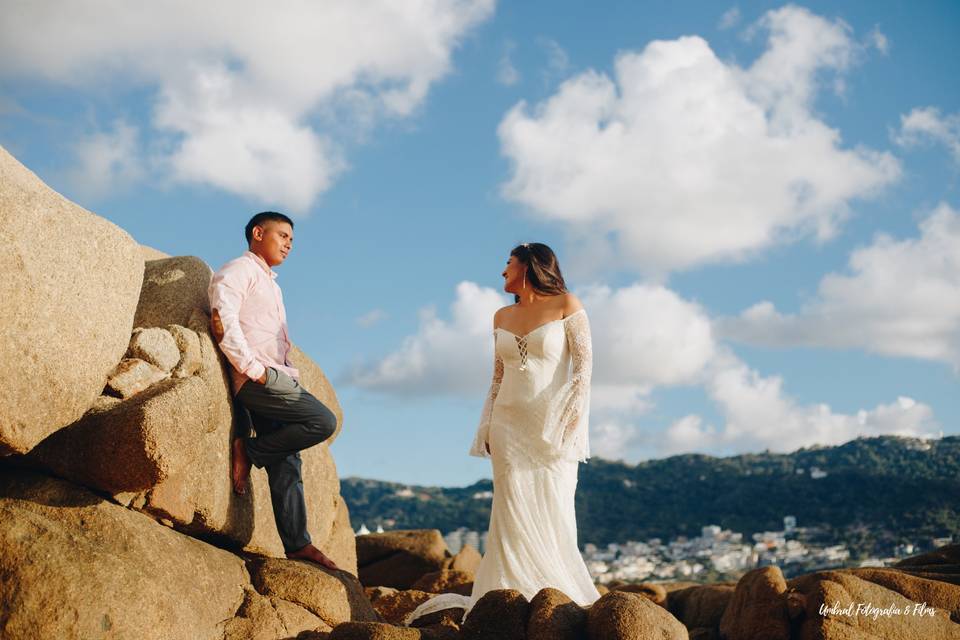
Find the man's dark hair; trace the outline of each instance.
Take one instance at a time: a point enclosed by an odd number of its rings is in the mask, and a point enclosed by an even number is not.
[[[287,223],[293,228],[294,224],[292,220],[284,214],[272,211],[264,211],[254,215],[247,224],[245,228],[245,235],[248,245],[252,242],[252,237],[253,228],[257,226],[262,226],[268,221],[274,221]]]

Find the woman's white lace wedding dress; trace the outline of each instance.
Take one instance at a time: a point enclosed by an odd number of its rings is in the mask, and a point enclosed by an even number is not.
[[[599,597],[578,548],[574,501],[579,462],[589,457],[588,420],[592,358],[591,337],[586,312],[581,310],[561,320],[549,322],[520,337],[503,329],[494,330],[495,358],[493,379],[470,454],[492,458],[494,495],[485,553],[477,570],[471,597],[443,593],[421,605],[408,618],[408,623],[419,616],[449,608],[471,608],[482,595],[493,589],[516,589],[529,599],[544,587],[559,589],[580,605],[589,605]]]

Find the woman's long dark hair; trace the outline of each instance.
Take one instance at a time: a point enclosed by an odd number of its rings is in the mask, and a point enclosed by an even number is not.
[[[527,266],[526,279],[536,292],[547,295],[557,295],[567,293],[567,289],[555,254],[547,245],[540,243],[525,243],[514,248],[509,254]],[[515,294],[515,302],[520,302],[520,296]]]

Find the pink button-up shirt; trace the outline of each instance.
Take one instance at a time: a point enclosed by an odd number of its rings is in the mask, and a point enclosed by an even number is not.
[[[281,290],[275,281],[277,274],[256,254],[246,250],[243,255],[227,263],[213,276],[208,291],[211,309],[218,311],[224,332],[220,347],[232,366],[231,375],[234,394],[248,380],[258,380],[268,367],[273,367],[299,380],[299,372],[289,364],[287,357],[291,348]]]

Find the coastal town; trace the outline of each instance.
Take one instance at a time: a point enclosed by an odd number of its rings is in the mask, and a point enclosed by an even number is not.
[[[843,544],[817,544],[809,540],[819,531],[815,528],[798,527],[795,516],[786,515],[781,530],[758,532],[746,539],[743,534],[714,525],[702,526],[700,535],[693,537],[679,536],[668,541],[657,538],[608,544],[602,547],[588,542],[583,545],[583,555],[592,578],[598,583],[657,581],[702,581],[735,580],[751,569],[764,566],[777,566],[788,577],[823,569],[846,567],[877,567],[888,566],[919,551],[914,544],[897,545],[892,556],[853,559],[850,550]],[[456,554],[465,544],[485,553],[487,534],[462,527],[444,534],[444,539],[451,552]],[[933,539],[933,547],[951,544],[952,538]],[[363,524],[356,535],[372,532]],[[378,526],[375,532],[384,532],[383,526]]]

